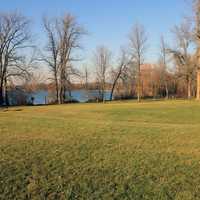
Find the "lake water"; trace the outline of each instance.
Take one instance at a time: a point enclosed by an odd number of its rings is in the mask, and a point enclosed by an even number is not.
[[[72,98],[78,100],[80,102],[86,102],[90,99],[97,97],[98,97],[98,91],[96,90],[84,91],[86,90],[75,90],[71,92]],[[35,92],[32,96],[34,97],[34,103],[35,105],[40,104],[45,104],[45,98],[48,98],[49,94],[48,95],[48,91],[42,90],[40,91]],[[110,99],[110,91],[106,91],[105,94],[105,99],[108,100]]]

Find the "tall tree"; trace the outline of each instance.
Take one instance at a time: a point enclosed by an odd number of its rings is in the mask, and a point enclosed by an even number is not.
[[[81,48],[80,44],[80,40],[82,36],[82,35],[86,33],[82,26],[80,26],[77,22],[76,18],[70,14],[66,14],[60,21],[57,25],[57,29],[59,34],[60,48],[59,54],[60,60],[60,79],[61,91],[60,95],[62,103],[65,99],[65,92],[68,91],[71,97],[71,76],[74,75],[78,75],[78,70],[76,70],[73,66],[73,62],[80,60],[78,58],[73,55],[74,51],[79,49]]]
[[[195,33],[194,35],[197,43],[197,47],[200,48],[200,0],[194,0],[193,4],[194,8],[195,16]]]
[[[168,74],[167,69],[168,68],[167,63],[167,49],[165,41],[163,36],[161,37],[160,46],[160,55],[159,59],[160,75],[160,80],[161,86],[165,88],[165,96],[166,94],[165,98],[168,99],[169,95],[168,83],[167,78]]]
[[[9,13],[0,13],[0,105],[7,103],[7,86],[9,79],[11,79],[15,77],[25,77],[28,73],[27,66],[24,64],[25,60],[25,56],[21,54],[25,48],[29,47],[29,41],[30,37],[29,24],[30,23],[28,19],[20,14],[16,12],[13,12]]]
[[[145,55],[147,48],[147,35],[145,30],[143,26],[139,24],[135,24],[131,32],[129,37],[131,54],[132,58],[132,62],[135,67],[136,65],[137,71],[137,98],[139,102],[141,98],[141,66],[144,62]]]
[[[107,47],[103,46],[98,46],[100,47],[97,47],[95,52],[94,55],[94,63],[96,70],[96,79],[98,87],[100,99],[102,101],[106,100],[105,99],[105,92],[107,73],[110,66],[111,60],[111,53],[109,49]]]
[[[49,54],[50,55],[42,56],[43,61],[44,61],[48,64],[51,74],[52,72],[53,78],[54,83],[55,81],[56,97],[56,102],[60,104],[61,102],[59,92],[59,39],[56,30],[56,19],[50,20],[46,18],[44,18],[43,22],[45,30],[47,34],[48,42],[46,46],[46,50]]]
[[[196,46],[196,51],[195,56],[197,68],[197,89],[196,93],[198,101],[200,98],[200,0],[194,0],[194,4],[195,20],[195,30],[194,35]]]
[[[192,34],[192,29],[191,24],[188,20],[184,20],[180,26],[175,26],[173,32],[175,36],[175,40],[177,41],[177,47],[173,49],[169,49],[172,54],[174,58],[175,64],[176,62],[177,72],[178,78],[186,81],[187,89],[187,93],[188,99],[190,99],[192,95],[192,82],[195,76],[196,70],[196,64],[194,61],[194,56],[190,53],[190,49],[193,42]]]
[[[79,25],[75,17],[70,14],[66,14],[59,18],[52,20],[49,19],[44,21],[44,26],[48,36],[48,46],[47,50],[50,52],[49,56],[44,60],[49,64],[50,69],[53,73],[56,89],[57,102],[64,103],[66,97],[65,95],[67,90],[71,94],[71,76],[78,75],[78,71],[73,67],[73,62],[80,60],[75,55],[75,51],[81,49],[80,42],[81,37],[86,33],[83,27]]]

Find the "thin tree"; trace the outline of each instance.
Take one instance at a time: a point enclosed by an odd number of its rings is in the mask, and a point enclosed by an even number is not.
[[[139,24],[135,24],[129,36],[130,46],[130,53],[132,58],[132,62],[135,67],[136,65],[137,71],[137,98],[139,102],[141,99],[141,66],[144,62],[145,55],[147,48],[147,35],[145,30],[143,26]]]
[[[159,59],[160,75],[160,79],[161,85],[163,85],[165,89],[165,96],[166,94],[165,98],[168,99],[169,95],[169,92],[167,78],[167,67],[168,69],[167,62],[167,49],[165,41],[163,36],[162,35],[160,42],[160,55]]]
[[[94,63],[96,70],[96,79],[98,87],[99,95],[101,101],[104,101],[105,99],[105,98],[106,80],[109,67],[110,67],[111,59],[111,53],[109,49],[107,47],[103,46],[98,46],[100,47],[97,47],[95,52],[94,55]]]
[[[48,52],[48,55],[44,56],[42,56],[42,60],[48,64],[50,71],[53,75],[53,81],[55,82],[56,96],[56,101],[59,105],[61,102],[59,92],[59,41],[58,36],[56,30],[56,19],[51,20],[46,18],[43,19],[44,28],[46,32],[48,40],[46,47],[46,51]]]
[[[113,77],[113,81],[111,89],[110,97],[110,101],[114,100],[113,99],[113,94],[118,81],[120,78],[124,70],[128,64],[128,60],[126,54],[126,53],[123,49],[121,53],[122,54],[120,60],[120,61],[116,69],[111,72]]]
[[[200,48],[200,0],[194,0],[193,3],[194,10],[195,14],[194,13],[195,19],[195,30],[194,34],[197,45],[197,50],[199,50]]]
[[[194,0],[193,4],[194,8],[195,16],[194,14],[195,18],[195,26],[194,37],[196,45],[195,60],[196,60],[197,70],[197,86],[196,90],[197,89],[196,93],[198,101],[200,98],[200,75],[199,77],[200,71],[200,0]]]
[[[83,71],[84,75],[83,73],[84,83],[84,87],[86,91],[89,89],[89,74],[90,76],[89,71],[87,66],[84,67],[84,73]]]
[[[89,81],[90,79],[90,72],[87,66],[85,65],[84,64],[82,75],[83,85],[84,89],[85,97],[87,97],[88,100],[90,100],[90,96],[91,96],[89,91],[90,87]]]

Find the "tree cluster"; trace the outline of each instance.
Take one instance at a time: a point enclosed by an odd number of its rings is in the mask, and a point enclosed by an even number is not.
[[[174,27],[172,31],[175,40],[173,47],[166,42],[163,36],[161,36],[158,61],[155,63],[147,63],[146,58],[148,50],[148,38],[145,28],[139,24],[134,25],[130,32],[128,39],[128,45],[121,49],[118,59],[113,59],[113,55],[109,48],[103,45],[98,46],[93,54],[91,71],[87,65],[82,71],[76,67],[81,61],[79,53],[82,48],[81,43],[82,37],[87,33],[84,27],[78,23],[77,19],[72,15],[68,13],[60,17],[54,18],[43,17],[43,23],[44,31],[46,34],[46,44],[45,48],[37,48],[33,43],[30,26],[30,21],[24,16],[17,12],[4,13],[0,13],[0,105],[9,105],[9,90],[17,84],[17,80],[24,80],[27,85],[34,79],[37,85],[37,79],[33,78],[35,62],[40,62],[48,67],[49,71],[48,79],[52,87],[54,102],[59,104],[64,103],[70,98],[74,80],[80,80],[84,89],[88,90],[92,87],[98,91],[98,101],[106,101],[105,93],[108,89],[110,92],[110,100],[119,99],[137,98],[138,101],[145,97],[160,98],[184,97],[191,98],[196,96],[197,83],[196,76],[199,65],[200,53],[200,0],[194,0],[193,4],[194,16],[192,19],[184,18],[182,23]],[[31,56],[32,50],[38,52],[36,56]]]

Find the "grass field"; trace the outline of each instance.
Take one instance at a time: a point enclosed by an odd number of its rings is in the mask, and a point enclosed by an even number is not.
[[[26,199],[125,199],[178,199],[183,200],[200,199],[200,103],[193,101],[171,101],[161,102],[145,102],[139,104],[135,102],[96,104],[85,104],[36,107],[22,107],[0,110],[0,199],[17,199],[21,200]]]

